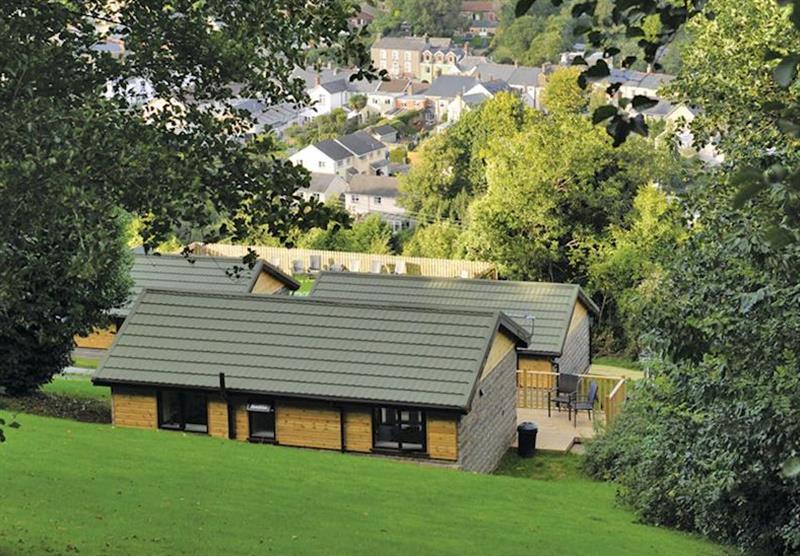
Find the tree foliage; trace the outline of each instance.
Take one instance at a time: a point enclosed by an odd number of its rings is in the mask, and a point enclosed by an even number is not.
[[[420,221],[436,221],[442,219],[462,220],[472,199],[485,190],[485,174],[483,150],[489,138],[509,135],[520,129],[531,115],[517,96],[509,93],[500,93],[473,111],[467,113],[443,133],[435,135],[422,144],[419,161],[412,166],[409,174],[400,178],[401,204]]]
[[[590,471],[599,476],[614,478],[622,484],[622,497],[648,522],[694,530],[721,541],[734,543],[742,548],[771,554],[794,553],[800,548],[800,492],[796,477],[785,476],[784,465],[796,457],[800,438],[800,322],[798,275],[800,248],[778,249],[758,239],[770,221],[729,208],[735,188],[729,185],[700,192],[687,207],[696,216],[689,239],[675,249],[662,251],[664,272],[637,292],[638,328],[646,333],[644,344],[652,355],[651,378],[636,387],[616,425],[589,450]]]
[[[599,240],[611,226],[622,224],[640,187],[659,177],[661,170],[653,161],[658,158],[654,147],[645,141],[637,141],[615,150],[607,137],[584,117],[573,114],[553,114],[538,118],[513,136],[492,142],[486,156],[487,193],[470,205],[469,222],[465,243],[470,256],[498,263],[504,275],[517,279],[583,282],[583,271],[571,264],[571,252],[584,243]]]
[[[461,0],[389,0],[386,4],[385,9],[377,16],[372,25],[375,31],[381,33],[390,33],[398,31],[402,24],[409,24],[412,34],[420,36],[426,34],[430,36],[451,37],[455,32],[464,28],[465,22],[460,15],[461,5]]]
[[[333,222],[326,228],[313,228],[299,238],[297,244],[299,248],[382,254],[391,254],[393,250],[392,233],[391,227],[376,214],[372,214],[358,221],[349,228]]]
[[[170,238],[176,228],[201,230],[206,239],[244,237],[251,229],[264,228],[284,239],[294,230],[326,225],[332,213],[315,203],[304,201],[294,192],[308,181],[307,172],[275,156],[275,144],[269,136],[257,141],[243,141],[253,122],[227,102],[235,93],[267,103],[306,102],[303,79],[291,79],[293,68],[306,65],[309,46],[326,51],[328,58],[365,67],[357,76],[372,75],[368,54],[356,34],[345,33],[353,5],[345,1],[311,5],[293,0],[242,3],[136,0],[125,2],[86,1],[78,3],[10,0],[0,6],[0,178],[3,205],[0,211],[0,350],[0,385],[15,391],[31,390],[67,362],[73,335],[103,324],[105,312],[125,300],[122,227],[119,221],[124,211],[140,219],[143,244],[149,249]],[[126,44],[125,56],[113,58],[102,45],[119,39]]]
[[[570,67],[557,70],[548,76],[548,81],[542,93],[542,105],[549,112],[583,113],[589,105],[589,92],[579,86],[577,79],[582,70],[575,67]]]
[[[461,259],[464,255],[460,242],[462,230],[447,222],[438,222],[418,227],[410,238],[403,245],[403,255],[409,256],[451,259]]]

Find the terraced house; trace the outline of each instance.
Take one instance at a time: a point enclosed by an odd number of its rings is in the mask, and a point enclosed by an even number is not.
[[[415,302],[423,304],[459,309],[501,311],[522,327],[533,332],[528,345],[519,347],[519,369],[576,374],[586,373],[591,363],[591,332],[592,318],[598,314],[598,308],[579,286],[571,284],[444,278],[379,274],[337,273],[322,273],[316,280],[311,296],[316,298],[349,299],[386,304]]]
[[[94,384],[111,386],[115,426],[183,431],[258,443],[423,458],[477,472],[492,471],[511,444],[515,431],[517,350],[528,346],[529,333],[515,321],[498,311],[379,304],[354,301],[145,289],[139,296],[104,363],[93,378]]]
[[[298,282],[275,266],[259,259],[251,270],[244,265],[241,258],[215,257],[195,257],[190,261],[180,255],[153,255],[135,254],[130,274],[133,284],[126,304],[110,313],[112,324],[105,329],[95,331],[87,337],[75,337],[76,344],[80,347],[100,349],[107,349],[130,311],[132,303],[143,289],[148,287],[217,292],[266,294],[287,294],[291,291],[296,291],[301,286]]]

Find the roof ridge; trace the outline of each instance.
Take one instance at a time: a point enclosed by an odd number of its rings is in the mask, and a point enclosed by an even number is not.
[[[481,278],[441,277],[431,276],[420,276],[385,274],[378,274],[359,272],[342,273],[340,272],[322,271],[319,276],[354,277],[361,279],[371,278],[386,279],[432,281],[444,281],[459,282],[499,284],[527,284],[548,285],[575,288],[582,288],[579,284],[568,282],[523,281],[515,280],[493,280]]]
[[[194,291],[177,288],[157,288],[144,287],[140,294],[140,298],[146,294],[161,293],[187,297],[210,298],[230,298],[241,299],[261,303],[284,303],[313,304],[333,306],[369,307],[383,310],[387,309],[417,311],[444,314],[456,314],[482,316],[486,317],[495,315],[497,311],[488,310],[452,308],[440,305],[416,304],[412,303],[404,304],[391,303],[385,304],[379,304],[374,302],[354,300],[345,300],[320,296],[316,297],[304,296],[283,296],[265,295],[246,293]]]

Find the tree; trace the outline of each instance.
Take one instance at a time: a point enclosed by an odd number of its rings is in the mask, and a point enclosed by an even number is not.
[[[414,35],[444,36],[449,37],[456,31],[463,29],[465,23],[460,14],[461,0],[389,0],[385,10],[373,21],[372,28],[379,33],[390,33],[398,30],[402,23],[408,23]]]
[[[135,0],[120,3],[92,0],[76,3],[9,0],[0,7],[0,117],[0,192],[4,201],[0,214],[0,350],[0,385],[14,392],[30,391],[67,363],[73,337],[103,323],[108,310],[125,301],[122,211],[138,218],[146,250],[169,238],[177,227],[203,231],[205,239],[245,237],[249,230],[265,227],[276,237],[287,238],[292,230],[326,225],[331,214],[325,207],[304,201],[294,192],[308,181],[308,172],[274,156],[274,140],[243,141],[252,124],[249,115],[230,106],[233,83],[241,94],[267,103],[307,102],[303,80],[290,78],[295,66],[306,66],[307,46],[319,47],[341,63],[353,62],[366,68],[356,76],[371,76],[368,54],[355,35],[346,32],[352,6],[344,1],[312,6],[302,2],[206,2]],[[113,57],[100,46],[119,39],[126,44],[125,56]]]
[[[367,102],[367,96],[363,94],[353,94],[348,100],[348,104],[353,110],[360,111],[366,106]]]
[[[459,244],[462,230],[455,226],[446,222],[440,222],[418,227],[413,234],[405,243],[403,249],[403,255],[409,256],[451,259],[457,259],[464,258],[464,253]]]
[[[600,322],[602,326],[602,337],[594,337],[594,345],[611,352],[626,348],[636,357],[641,349],[638,316],[640,312],[641,289],[645,289],[663,273],[661,262],[662,253],[676,249],[684,239],[687,233],[680,202],[652,184],[642,186],[633,201],[632,211],[627,215],[621,225],[612,226],[599,242],[580,247],[586,251],[580,264],[585,265],[587,278],[586,287],[600,307]]]
[[[435,135],[421,145],[419,161],[412,165],[409,174],[400,178],[401,204],[420,221],[436,221],[442,219],[463,220],[470,201],[485,190],[485,171],[482,151],[490,137],[501,137],[509,135],[520,129],[529,118],[534,117],[517,96],[509,93],[500,93],[473,111],[467,113],[443,133]]]
[[[623,501],[632,506],[645,521],[695,531],[755,553],[795,554],[800,546],[800,493],[796,475],[790,472],[800,441],[800,310],[797,303],[800,248],[777,248],[758,239],[771,223],[760,216],[733,210],[730,202],[737,188],[730,184],[718,184],[693,194],[685,207],[695,220],[688,238],[675,249],[662,251],[664,270],[637,291],[638,329],[645,332],[644,343],[650,353],[649,372],[652,376],[629,391],[629,400],[614,426],[590,448],[588,463],[592,474],[620,481]]]
[[[326,228],[313,228],[298,239],[298,246],[302,248],[337,251],[388,254],[392,253],[392,228],[376,214],[372,214],[358,221],[350,228],[346,228],[337,223],[332,223]]]
[[[469,223],[464,239],[469,257],[497,262],[504,275],[514,279],[584,282],[583,270],[572,265],[570,254],[582,244],[602,237],[611,226],[622,224],[640,187],[660,178],[661,168],[655,148],[644,141],[636,141],[622,149],[614,149],[605,135],[583,116],[558,113],[536,119],[512,137],[490,143],[486,156],[487,192],[469,207]]]
[[[557,70],[550,75],[542,95],[542,104],[547,111],[552,112],[583,113],[589,105],[589,92],[579,87],[577,79],[582,70],[576,67],[570,67]]]

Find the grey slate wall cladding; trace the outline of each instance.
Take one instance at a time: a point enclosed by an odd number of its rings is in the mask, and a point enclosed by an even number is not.
[[[517,354],[513,349],[484,380],[480,382],[474,397],[471,411],[460,420],[458,427],[459,465],[463,470],[484,473],[493,471],[512,444],[516,429],[516,382]]]
[[[564,355],[556,360],[559,366],[559,371],[571,374],[581,374],[587,371],[590,364],[590,319],[587,315],[572,332],[568,334],[565,344],[563,353]]]

